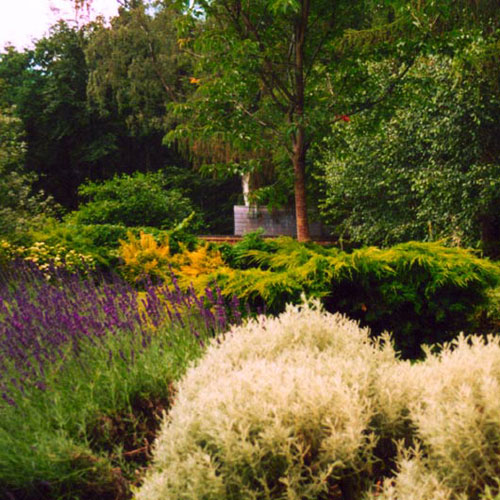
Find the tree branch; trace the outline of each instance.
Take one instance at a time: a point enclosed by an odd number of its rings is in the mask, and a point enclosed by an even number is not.
[[[250,117],[259,125],[266,129],[269,129],[276,137],[280,143],[286,150],[287,154],[291,155],[293,153],[289,147],[288,143],[285,139],[285,137],[273,124],[266,121],[258,117],[253,113],[243,106],[239,100],[235,99],[233,102],[236,108],[240,110]]]
[[[295,97],[289,91],[276,74],[276,73],[273,69],[273,63],[267,57],[263,55],[263,60],[265,67],[265,69],[273,82],[275,87],[284,95],[287,100],[293,102]],[[253,35],[258,44],[259,50],[261,54],[265,54],[265,47],[258,31],[253,24],[250,19],[246,12],[242,12],[241,15],[244,23],[246,27]],[[263,75],[265,70],[261,70],[261,78]]]
[[[324,45],[330,34],[333,27],[333,20],[330,20],[328,28],[314,51],[309,63],[306,68],[304,79],[306,82],[308,78],[316,61],[317,57]]]
[[[327,125],[330,125],[344,119],[343,116],[351,116],[372,108],[381,102],[394,92],[397,86],[398,86],[414,64],[416,58],[412,57],[408,62],[406,66],[393,80],[385,89],[380,96],[374,99],[366,101],[357,105],[352,110],[341,113],[334,119],[328,122]],[[332,111],[331,106],[327,110]]]

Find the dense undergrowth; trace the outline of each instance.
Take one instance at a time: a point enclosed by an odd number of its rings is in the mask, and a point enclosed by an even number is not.
[[[264,239],[257,234],[251,234],[235,245],[223,245],[219,248],[201,244],[194,251],[181,246],[181,253],[171,253],[168,238],[158,243],[152,237],[143,234],[140,239],[130,235],[128,242],[122,242],[121,253],[124,259],[123,272],[131,279],[138,279],[144,272],[159,279],[168,279],[172,272],[184,288],[192,286],[200,292],[216,284],[226,298],[236,296],[253,310],[264,310],[275,314],[283,311],[286,303],[298,303],[302,295],[320,298],[328,311],[340,311],[370,327],[375,335],[389,330],[394,336],[396,347],[406,357],[415,358],[422,355],[420,345],[448,341],[462,331],[472,332],[481,326],[486,329],[497,328],[492,323],[486,324],[491,291],[500,283],[500,267],[468,250],[446,247],[438,243],[411,242],[384,249],[368,247],[345,252],[335,247],[323,247],[314,243],[302,244],[290,238]]]

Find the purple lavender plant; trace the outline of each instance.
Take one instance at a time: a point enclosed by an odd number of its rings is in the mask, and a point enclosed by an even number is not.
[[[173,287],[146,285],[144,292],[139,292],[117,276],[77,275],[54,269],[50,271],[51,281],[35,267],[25,263],[15,263],[8,269],[0,270],[0,391],[4,400],[11,404],[13,400],[7,388],[14,387],[21,391],[27,385],[44,389],[44,372],[48,365],[78,356],[86,341],[97,345],[110,335],[130,333],[129,338],[134,340],[127,362],[133,363],[137,353],[137,335],[141,349],[146,349],[160,326],[168,323],[183,328],[199,339],[201,333],[212,334],[225,330],[229,323],[239,322],[238,302],[235,298],[227,309],[219,289],[214,293],[207,290],[206,296],[198,297],[192,288],[185,293],[174,283]],[[125,358],[124,352],[110,353],[110,360],[116,357]],[[6,383],[15,371],[15,382]]]

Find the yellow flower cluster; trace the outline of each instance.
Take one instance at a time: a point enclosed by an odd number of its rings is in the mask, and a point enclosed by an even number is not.
[[[86,255],[67,248],[60,244],[50,245],[44,242],[36,242],[30,246],[15,245],[5,240],[0,240],[0,261],[9,261],[19,259],[34,263],[42,272],[47,273],[51,267],[62,268],[71,271],[95,269],[96,263],[94,258],[90,255]]]

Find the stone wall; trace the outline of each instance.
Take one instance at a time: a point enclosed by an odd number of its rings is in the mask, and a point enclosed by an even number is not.
[[[270,211],[264,207],[234,206],[234,235],[241,236],[263,227],[265,236],[276,236],[283,235],[296,237],[296,226],[295,215],[293,211],[285,209],[279,209]],[[312,221],[310,225],[311,238],[328,238],[329,234],[320,222]]]

